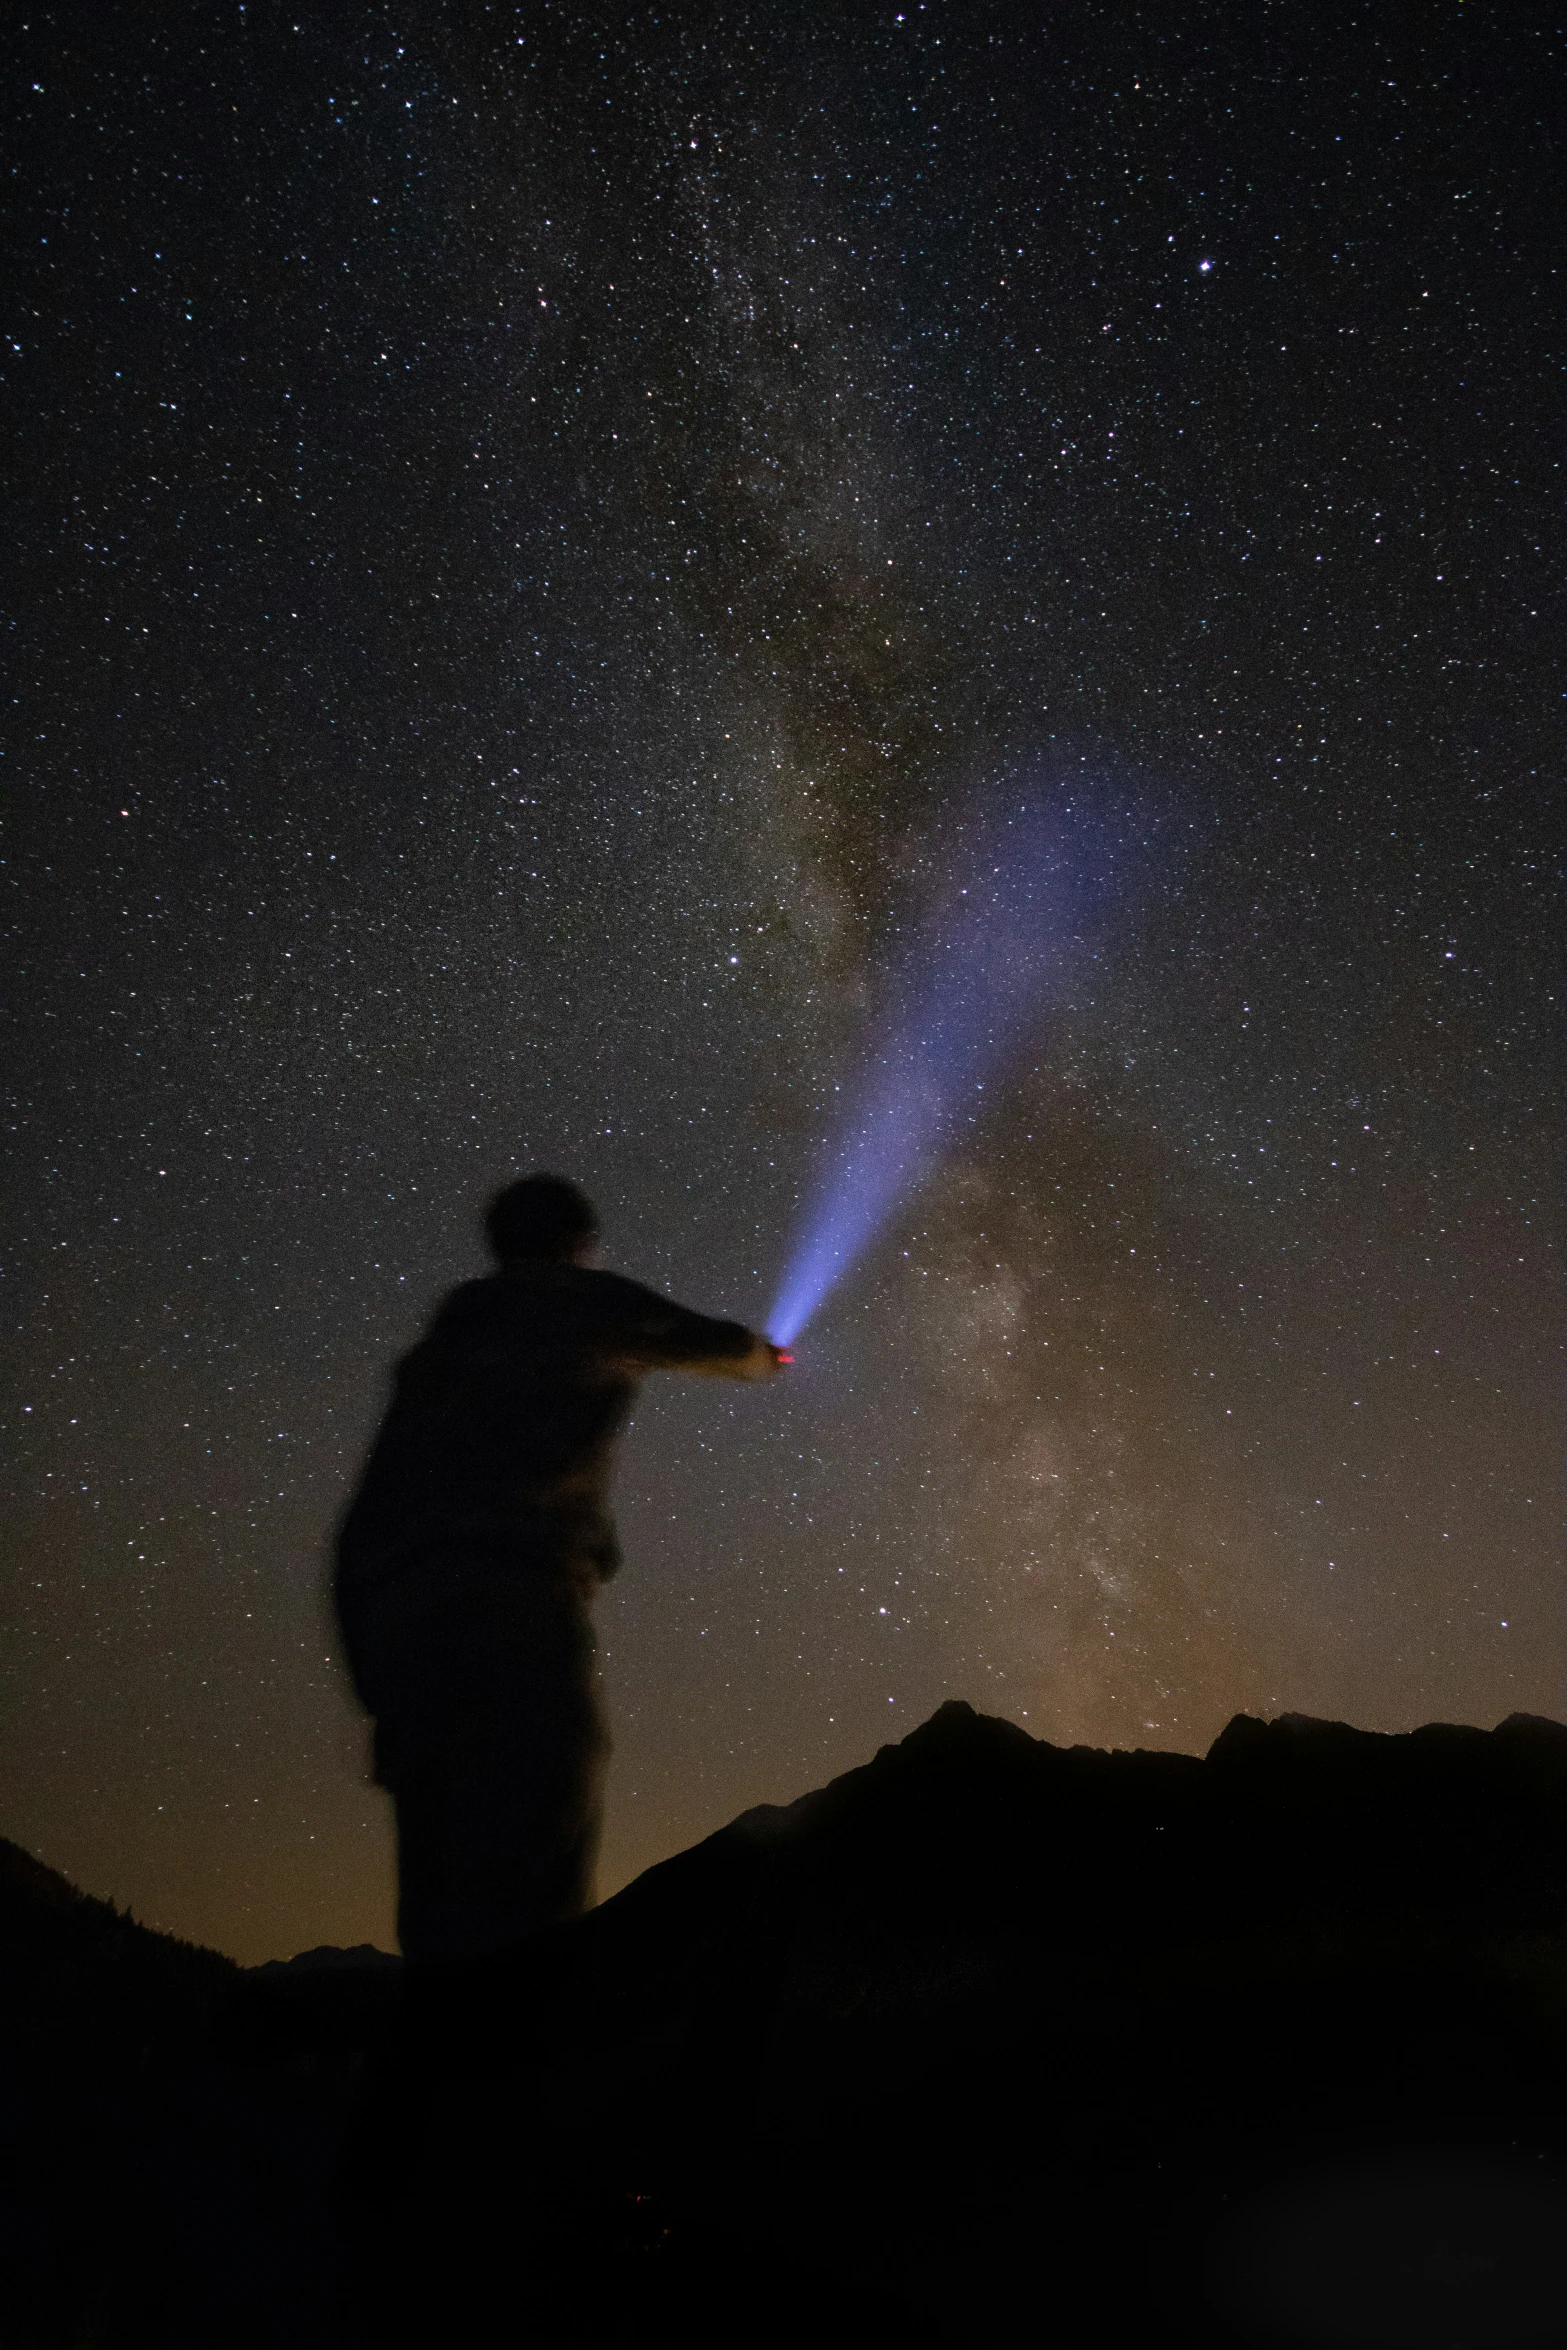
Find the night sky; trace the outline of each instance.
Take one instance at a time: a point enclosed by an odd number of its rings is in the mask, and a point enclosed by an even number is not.
[[[1552,44],[1529,7],[1050,6],[281,7],[49,8],[10,18],[6,289],[8,866],[3,1832],[145,1920],[252,1959],[393,1936],[391,1836],[324,1598],[329,1537],[402,1351],[447,1285],[484,1267],[477,1212],[499,1181],[538,1165],[578,1178],[601,1205],[607,1261],[704,1309],[764,1321],[820,1144],[892,960],[995,806],[1086,806],[1127,886],[942,1163],[804,1334],[787,1384],[648,1383],[621,1458],[624,1570],[598,1611],[616,1743],[604,1890],[761,1800],[790,1801],[960,1695],[1047,1738],[1202,1750],[1233,1712],[1313,1711],[1384,1729],[1564,1710],[1559,1463],[1559,509]]]

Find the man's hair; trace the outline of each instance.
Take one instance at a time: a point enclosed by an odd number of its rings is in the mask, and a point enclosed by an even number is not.
[[[525,1177],[501,1189],[489,1203],[484,1224],[495,1256],[503,1263],[526,1258],[559,1259],[570,1255],[597,1236],[599,1222],[591,1202],[577,1186],[562,1178],[540,1173]]]

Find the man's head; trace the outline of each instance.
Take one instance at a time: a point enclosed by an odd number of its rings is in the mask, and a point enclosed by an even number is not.
[[[495,1195],[486,1212],[485,1223],[492,1250],[503,1265],[529,1261],[580,1262],[590,1253],[598,1235],[598,1221],[591,1203],[579,1188],[565,1179],[536,1173],[508,1185]]]

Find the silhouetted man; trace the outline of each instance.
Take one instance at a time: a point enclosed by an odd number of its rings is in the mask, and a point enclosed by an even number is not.
[[[661,1368],[754,1379],[772,1376],[787,1357],[745,1326],[695,1314],[622,1277],[588,1265],[598,1231],[590,1201],[571,1183],[537,1174],[503,1189],[488,1209],[487,1230],[500,1270],[454,1290],[397,1371],[394,1397],[338,1536],[336,1593],[348,1657],[360,1695],[376,1719],[376,1777],[395,1797],[399,1851],[399,1939],[412,1961],[456,1961],[483,1956],[590,1905],[609,1742],[595,1679],[590,1597],[620,1562],[608,1501],[613,1446],[646,1371]]]

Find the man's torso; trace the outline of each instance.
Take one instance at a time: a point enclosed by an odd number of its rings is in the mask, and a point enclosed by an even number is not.
[[[619,1560],[609,1501],[614,1442],[634,1403],[641,1371],[740,1354],[751,1342],[742,1326],[695,1315],[620,1275],[571,1265],[541,1264],[465,1284],[445,1299],[428,1332],[398,1367],[393,1399],[339,1534],[337,1597],[352,1662],[358,1625],[387,1581],[430,1550],[503,1558],[589,1583],[609,1577]]]

